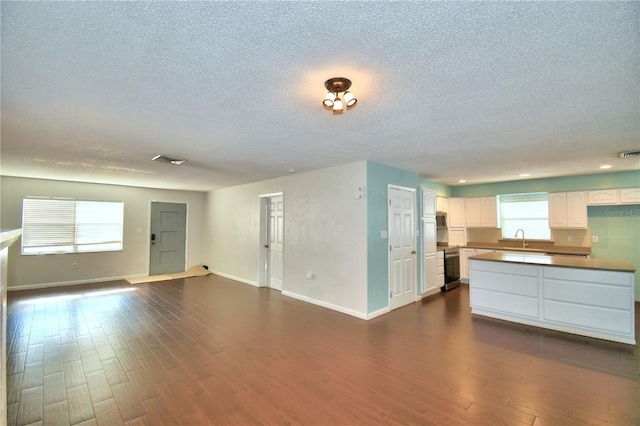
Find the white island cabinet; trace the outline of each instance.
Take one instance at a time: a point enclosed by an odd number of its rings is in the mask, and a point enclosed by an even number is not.
[[[7,340],[6,335],[7,327],[6,323],[7,309],[7,267],[9,246],[18,240],[22,233],[22,229],[16,229],[8,230],[0,229],[0,339],[1,343],[0,354],[0,424],[7,424],[7,385],[6,381],[7,363]]]
[[[520,254],[490,253],[471,257],[469,261],[470,304],[473,314],[481,315],[561,331],[635,345],[634,268],[630,262],[619,260],[593,259]]]

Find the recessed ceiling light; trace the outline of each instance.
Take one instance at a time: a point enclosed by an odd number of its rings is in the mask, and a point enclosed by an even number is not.
[[[521,177],[527,177],[531,175],[528,173],[524,173],[519,175]]]
[[[600,169],[608,169],[612,167],[611,165],[604,165],[600,166]]]
[[[288,170],[290,171],[288,172],[292,173],[296,173],[296,169],[292,169],[294,168]]]
[[[463,179],[464,180],[460,180],[457,182],[462,183],[466,183],[467,181]]]

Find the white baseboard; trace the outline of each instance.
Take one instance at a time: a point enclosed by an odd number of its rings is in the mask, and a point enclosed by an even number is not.
[[[440,287],[437,287],[433,289],[424,293],[421,295],[421,299],[428,297],[434,294],[440,293],[441,291]]]
[[[132,277],[130,274],[126,276],[112,277],[99,278],[95,278],[73,281],[47,283],[33,284],[29,285],[11,286],[7,287],[7,291],[17,291],[37,289],[57,287],[70,286],[86,284],[106,282],[113,281],[125,280]],[[138,276],[144,276],[143,274]]]
[[[209,270],[212,274],[226,278],[243,283],[256,287],[262,287],[264,286],[260,286],[257,282],[245,279],[228,274],[217,271],[216,271],[209,269]]]
[[[390,308],[388,307],[386,307],[367,314],[367,320],[370,320],[379,316],[386,314],[390,312]]]
[[[286,291],[283,290],[281,293],[286,296],[309,303],[329,309],[352,316],[362,319],[367,320],[368,318],[367,314],[350,309],[337,305],[304,296],[299,294]]]

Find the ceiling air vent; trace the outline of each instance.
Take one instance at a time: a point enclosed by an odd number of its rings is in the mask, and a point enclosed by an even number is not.
[[[619,155],[620,158],[627,158],[634,157],[640,155],[640,151],[628,151],[624,152],[620,152]]]
[[[180,165],[186,162],[188,160],[180,159],[164,155],[158,155],[151,160],[155,161],[159,161],[164,162],[175,165]]]

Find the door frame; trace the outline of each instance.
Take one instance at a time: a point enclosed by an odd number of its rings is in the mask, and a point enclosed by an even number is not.
[[[150,245],[151,237],[151,225],[152,203],[158,203],[184,204],[186,209],[185,232],[185,250],[184,269],[186,272],[187,268],[189,255],[188,251],[189,243],[189,202],[181,201],[153,200],[150,200],[148,204],[148,224],[146,236],[146,247],[147,269],[147,276],[150,272],[150,266],[151,258],[150,260],[151,243]],[[137,228],[138,231],[142,228]]]
[[[267,240],[269,219],[267,216],[267,206],[271,198],[274,197],[281,196],[283,201],[283,213],[286,212],[286,206],[284,192],[263,194],[259,195],[259,209],[260,223],[258,247],[259,251],[258,279],[257,282],[259,287],[268,287],[268,278],[267,274],[268,262],[264,245]],[[286,256],[283,239],[283,263],[285,262],[284,256]],[[283,292],[284,290],[284,272],[283,274]],[[284,229],[284,215],[283,217],[283,233]]]
[[[387,195],[387,209],[388,245],[391,239],[391,233],[392,226],[391,222],[392,218],[390,214],[390,204],[391,200],[390,193],[390,189],[402,190],[412,192],[414,201],[413,205],[414,215],[414,233],[413,237],[414,241],[414,250],[418,252],[418,246],[417,235],[415,235],[415,230],[419,228],[417,224],[418,217],[416,193],[417,193],[416,188],[405,187],[400,185],[388,184]],[[387,288],[388,308],[391,309],[391,275],[392,271],[391,264],[391,252],[390,249],[387,253],[387,267],[388,271]],[[417,271],[419,263],[418,255],[416,258],[416,264],[413,271],[414,289],[414,302],[419,301],[418,287],[417,278],[418,280]]]

